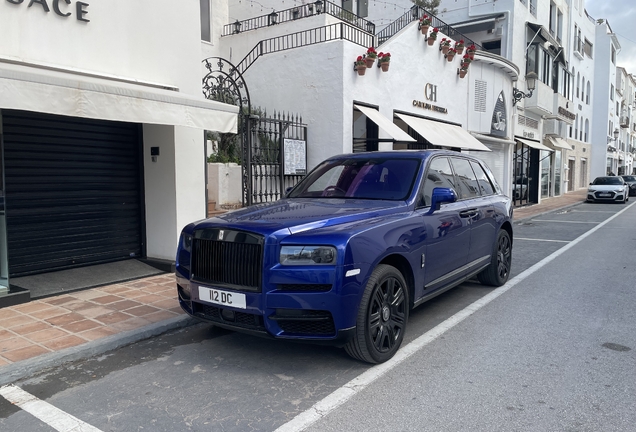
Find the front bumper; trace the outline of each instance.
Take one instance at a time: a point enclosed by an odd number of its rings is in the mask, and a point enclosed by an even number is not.
[[[600,191],[590,192],[588,191],[586,200],[589,202],[621,202],[625,200],[625,195],[621,192],[618,193],[613,191]]]
[[[361,276],[347,278],[346,284],[339,275],[344,275],[345,271],[340,267],[335,270],[328,271],[322,270],[284,271],[274,272],[263,284],[261,292],[236,291],[226,287],[217,287],[191,281],[176,271],[176,277],[179,303],[183,310],[191,316],[220,327],[258,336],[294,340],[300,340],[339,346],[344,345],[355,332],[357,310],[361,295]],[[199,298],[199,287],[210,288],[245,295],[245,309],[211,303]],[[297,279],[292,278],[297,274]]]

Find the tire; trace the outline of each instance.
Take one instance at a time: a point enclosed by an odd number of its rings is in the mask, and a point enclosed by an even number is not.
[[[497,239],[493,247],[493,251],[491,257],[491,262],[488,267],[478,274],[478,279],[482,284],[496,287],[504,285],[508,280],[510,273],[512,246],[511,240],[509,235],[506,230],[501,229],[498,234]]]
[[[410,303],[408,287],[402,274],[395,268],[388,265],[380,264],[374,270],[368,281],[358,310],[355,335],[350,339],[345,347],[346,352],[352,357],[361,361],[374,364],[385,362],[394,356],[402,343],[408,319]]]

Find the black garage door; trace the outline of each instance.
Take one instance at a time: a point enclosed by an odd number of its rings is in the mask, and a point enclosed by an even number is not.
[[[143,251],[142,220],[141,136],[140,125],[3,110],[2,115],[4,142],[5,189],[9,269],[10,276],[17,276],[141,256]]]

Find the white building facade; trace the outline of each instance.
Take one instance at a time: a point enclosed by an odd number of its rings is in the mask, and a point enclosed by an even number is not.
[[[586,187],[590,181],[589,174],[590,166],[593,119],[595,103],[594,94],[592,90],[595,79],[594,74],[596,58],[595,53],[595,40],[596,22],[586,13],[581,0],[573,0],[570,6],[570,17],[571,25],[568,32],[568,36],[570,40],[568,55],[571,74],[571,91],[569,111],[574,113],[573,124],[569,125],[568,130],[567,141],[573,150],[567,152],[563,167],[566,171],[564,190],[571,191]]]
[[[175,247],[181,228],[193,220],[203,218],[206,213],[204,130],[236,132],[238,108],[205,99],[201,92],[200,11],[198,1],[181,2],[178,6],[167,0],[112,1],[108,2],[50,1],[29,2],[14,0],[0,2],[0,27],[4,33],[0,41],[0,137],[2,141],[3,178],[0,241],[0,266],[3,286],[8,287],[10,277],[135,257],[173,263]],[[23,298],[25,294],[5,289],[5,297]]]
[[[301,9],[297,18],[293,18],[293,10],[277,10],[278,24],[267,25],[267,15],[250,18],[239,23],[238,32],[226,31],[220,40],[206,43],[209,55],[230,58],[234,64],[240,63],[247,54],[264,43],[286,48],[260,55],[244,73],[253,106],[301,113],[308,133],[307,164],[309,170],[324,159],[333,155],[358,151],[430,148],[451,148],[476,154],[486,160],[506,193],[511,193],[510,179],[514,143],[512,136],[512,84],[518,77],[518,69],[509,61],[497,55],[477,51],[465,77],[459,75],[460,60],[459,55],[449,61],[439,49],[439,44],[446,34],[440,33],[434,45],[428,45],[427,38],[418,27],[417,17],[413,17],[393,34],[386,36],[372,34],[364,21],[351,22],[341,19],[342,11],[332,6],[319,14],[305,6]],[[376,62],[362,77],[354,68],[355,60],[366,53],[368,46],[374,46],[377,52],[390,52],[391,58],[389,72],[382,72]],[[315,29],[321,35],[336,31],[336,36],[330,40],[320,40],[291,48],[285,46],[287,40],[312,40]],[[339,33],[342,24],[345,30],[341,38]],[[457,35],[452,42],[460,40]]]
[[[603,20],[598,21],[595,36],[595,68],[594,72],[595,82],[593,86],[594,112],[592,124],[592,147],[591,178],[612,174],[617,174],[619,163],[618,143],[619,127],[620,102],[616,99],[620,97],[616,89],[617,77],[617,57],[620,50],[620,45],[616,36],[607,22]]]

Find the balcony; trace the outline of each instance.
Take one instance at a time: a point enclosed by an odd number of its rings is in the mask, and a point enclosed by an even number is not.
[[[553,93],[554,102],[553,105],[553,113],[561,120],[565,122],[569,125],[573,124],[576,118],[576,115],[566,107],[569,107],[569,100],[565,97],[559,93]]]
[[[625,116],[627,115],[623,116],[620,116],[619,119],[619,124],[621,128],[629,128],[630,122],[629,116]]]
[[[553,114],[554,100],[554,92],[551,87],[538,80],[536,82],[536,88],[531,97],[525,99],[525,109],[533,113],[540,115],[546,115]]]

